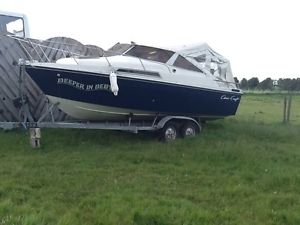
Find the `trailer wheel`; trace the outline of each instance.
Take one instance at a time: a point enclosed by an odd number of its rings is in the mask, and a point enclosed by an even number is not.
[[[185,122],[181,128],[181,136],[184,138],[189,137],[193,137],[200,132],[200,130],[198,126],[198,125],[193,122],[186,122],[186,124]]]
[[[161,129],[160,134],[160,139],[165,142],[169,142],[174,140],[178,137],[178,133],[177,129],[176,124],[172,123],[173,122],[169,122],[167,123],[166,123],[164,127]]]

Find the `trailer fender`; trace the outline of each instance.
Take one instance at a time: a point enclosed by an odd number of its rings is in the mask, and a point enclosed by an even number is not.
[[[200,132],[201,130],[201,126],[198,121],[197,121],[194,119],[190,117],[180,116],[168,116],[164,117],[157,123],[156,128],[158,129],[162,129],[165,125],[168,122],[172,120],[178,120],[187,121],[191,121],[195,123],[199,129]]]

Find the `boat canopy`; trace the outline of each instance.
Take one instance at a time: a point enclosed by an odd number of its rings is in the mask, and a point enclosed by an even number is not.
[[[201,68],[203,70],[210,73],[216,77],[217,78],[224,80],[228,82],[235,83],[232,73],[230,63],[227,59],[215,51],[206,43],[201,43],[201,44],[186,46],[174,51],[195,63],[196,61],[197,66]]]
[[[203,60],[209,57],[209,58],[211,61],[223,63],[228,62],[228,60],[224,57],[212,49],[209,45],[205,43],[202,43],[200,44],[188,46],[185,46],[180,49],[177,50],[178,53],[186,57],[190,57],[195,58],[198,62]]]

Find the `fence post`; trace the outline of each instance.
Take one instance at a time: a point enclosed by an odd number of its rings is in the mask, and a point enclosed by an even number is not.
[[[29,129],[30,137],[30,143],[33,149],[34,148],[39,148],[42,146],[40,145],[41,133],[40,128],[31,128]]]
[[[285,95],[284,99],[283,110],[283,123],[286,123],[286,111],[287,99]]]
[[[290,95],[288,99],[287,106],[287,119],[286,119],[288,123],[290,121],[290,117],[291,109],[292,96]]]

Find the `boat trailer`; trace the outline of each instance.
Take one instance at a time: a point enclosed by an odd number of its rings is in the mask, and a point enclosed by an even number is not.
[[[30,131],[31,141],[33,141],[32,147],[39,147],[39,140],[41,137],[41,128],[49,128],[80,129],[110,130],[131,132],[136,134],[140,131],[153,131],[151,132],[160,131],[160,140],[167,142],[177,139],[179,137],[188,137],[195,136],[196,134],[201,132],[202,128],[201,123],[192,118],[188,117],[180,116],[166,116],[159,119],[155,117],[152,122],[132,122],[131,118],[129,117],[128,121],[120,122],[113,122],[109,121],[105,122],[74,121],[70,121],[60,122],[52,121],[48,122],[39,120],[35,122],[36,121],[28,121],[28,118],[32,118],[30,114],[25,116],[27,119],[23,121],[9,122],[0,122],[0,127],[4,130],[21,129]],[[51,108],[47,113],[51,113]],[[26,112],[30,113],[28,109]],[[27,108],[26,104],[24,107]]]

